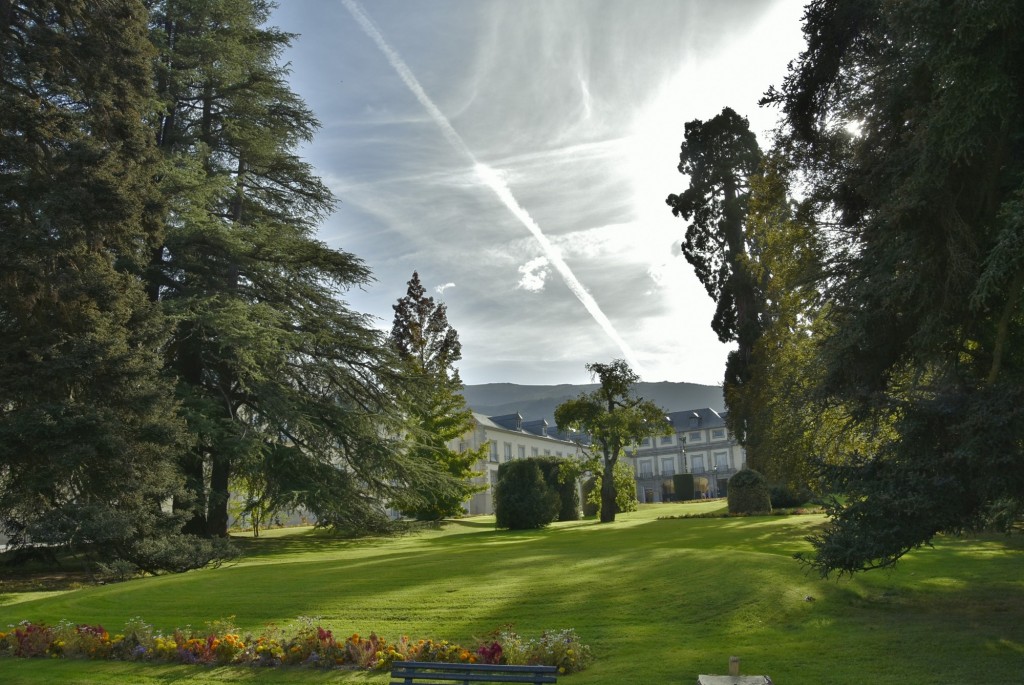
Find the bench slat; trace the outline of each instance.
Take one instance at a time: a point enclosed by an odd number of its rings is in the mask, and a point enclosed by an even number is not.
[[[544,683],[553,684],[557,682],[557,676],[546,674],[521,674],[509,675],[497,673],[475,673],[462,671],[457,673],[417,673],[413,674],[396,672],[392,673],[392,683],[421,683],[427,680],[439,680],[447,682],[484,682],[507,683]]]
[[[553,685],[558,681],[554,676],[544,675],[535,677],[525,676],[509,676],[461,673],[457,674],[440,674],[439,678],[434,678],[434,674],[422,674],[414,678],[396,678],[392,680],[390,685],[407,685],[411,683],[415,685],[450,685],[454,683],[464,683],[468,682],[479,683],[504,683],[541,684]]]
[[[544,665],[512,665],[490,664],[451,663],[439,662],[396,661],[392,664],[392,669],[418,670],[422,669],[459,671],[457,670],[480,671],[496,671],[528,673],[556,673],[558,669],[554,666]]]
[[[390,685],[451,685],[455,683],[469,684],[486,682],[499,683],[528,683],[534,685],[545,685],[557,683],[557,668],[553,666],[539,665],[509,665],[423,662],[396,662],[392,665]]]
[[[557,677],[552,674],[531,674],[527,673],[513,674],[506,674],[494,672],[485,672],[475,673],[470,671],[448,672],[409,672],[393,671],[391,675],[393,681],[400,681],[405,683],[430,679],[431,680],[489,682],[516,683],[556,683]]]

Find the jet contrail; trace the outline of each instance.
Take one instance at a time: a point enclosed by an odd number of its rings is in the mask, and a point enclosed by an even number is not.
[[[343,4],[360,26],[364,32],[378,47],[409,89],[425,109],[441,130],[448,142],[475,165],[476,159],[463,140],[440,110],[428,96],[412,72],[404,62],[399,54],[391,48],[375,25],[355,0],[342,0]]]
[[[640,366],[630,346],[623,340],[596,301],[576,277],[562,257],[559,249],[553,245],[534,220],[519,204],[504,181],[495,170],[479,162],[475,166],[476,173],[492,190],[511,212],[531,233],[540,245],[545,255],[554,266],[570,290],[584,306],[591,316],[619,348],[633,370],[640,374]]]
[[[448,142],[472,164],[475,172],[519,221],[525,226],[538,242],[545,255],[554,266],[567,286],[602,329],[621,350],[626,361],[637,373],[641,373],[640,366],[633,351],[617,332],[596,301],[577,278],[562,257],[558,248],[554,246],[529,214],[521,207],[504,181],[495,170],[479,162],[447,118],[428,96],[412,72],[396,51],[391,48],[375,25],[356,0],[341,0],[343,4],[369,38],[376,44],[390,64],[441,130]]]

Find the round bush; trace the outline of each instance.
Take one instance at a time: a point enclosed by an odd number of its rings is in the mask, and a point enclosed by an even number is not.
[[[785,484],[774,484],[769,487],[772,509],[787,508],[796,508],[804,505],[813,498],[813,494],[805,487],[795,487]]]
[[[517,530],[543,528],[553,521],[559,514],[560,499],[557,493],[546,481],[538,465],[531,460],[517,460],[502,464],[499,470],[499,480],[495,486],[494,501],[497,527]]]
[[[736,514],[770,513],[772,509],[769,488],[766,480],[763,475],[753,469],[745,469],[740,471],[729,480],[727,500],[729,513]]]

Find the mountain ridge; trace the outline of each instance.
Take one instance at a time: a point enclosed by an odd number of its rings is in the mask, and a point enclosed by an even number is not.
[[[467,405],[475,412],[489,416],[496,416],[518,412],[526,420],[546,419],[549,424],[554,424],[554,409],[563,402],[598,388],[597,384],[520,385],[512,383],[488,383],[463,386],[462,393]],[[634,394],[652,401],[667,412],[708,407],[720,412],[724,410],[724,399],[721,386],[702,385],[693,383],[664,381],[660,382],[639,382],[634,387]]]

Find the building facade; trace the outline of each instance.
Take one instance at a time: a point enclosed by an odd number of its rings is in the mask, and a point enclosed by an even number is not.
[[[525,421],[519,413],[490,417],[474,413],[475,429],[448,445],[451,449],[461,451],[477,448],[485,443],[489,443],[488,459],[477,463],[475,470],[483,473],[473,482],[487,486],[485,490],[474,495],[465,507],[469,515],[494,514],[493,499],[493,490],[497,480],[497,472],[500,464],[511,460],[537,456],[574,457],[578,455],[579,449],[576,444],[558,433],[557,429],[544,419]]]
[[[673,428],[673,434],[646,439],[627,453],[627,458],[634,471],[638,499],[641,503],[660,502],[703,497],[725,497],[727,490],[728,479],[746,465],[746,453],[729,432],[725,421],[727,414],[707,408],[670,413],[666,415]],[[694,474],[694,491],[689,498],[685,493],[676,493],[673,475]]]

